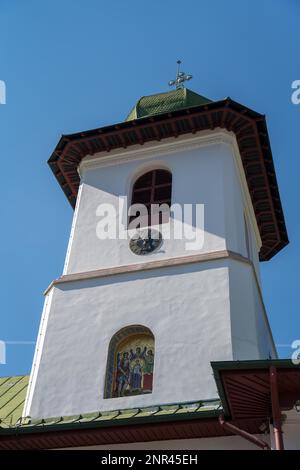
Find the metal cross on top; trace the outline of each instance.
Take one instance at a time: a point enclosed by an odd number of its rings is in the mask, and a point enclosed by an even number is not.
[[[169,86],[175,86],[177,90],[178,89],[184,88],[184,82],[189,80],[192,79],[192,75],[188,74],[185,74],[185,72],[180,72],[180,67],[181,61],[179,60],[177,60],[177,75],[175,80],[172,80],[168,82]]]

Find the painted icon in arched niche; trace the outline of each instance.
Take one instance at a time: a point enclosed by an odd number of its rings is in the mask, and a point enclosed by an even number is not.
[[[153,385],[153,374],[155,350],[154,347],[154,337],[149,329],[140,325],[135,325],[124,328],[116,333],[111,340],[109,347],[106,380],[105,392],[104,394],[105,398],[121,397],[142,394],[151,393]]]
[[[148,335],[136,335],[128,338],[120,344],[117,349],[113,391],[113,396],[117,397],[134,395],[138,394],[151,393],[153,381],[154,353],[154,339]]]

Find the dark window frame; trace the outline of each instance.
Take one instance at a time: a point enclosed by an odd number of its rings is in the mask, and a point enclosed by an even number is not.
[[[143,173],[135,182],[132,189],[131,200],[131,205],[138,204],[142,204],[146,206],[148,210],[148,220],[141,226],[149,226],[153,225],[151,219],[151,206],[154,204],[158,205],[167,204],[170,209],[172,194],[172,174],[169,170],[157,168]],[[160,213],[159,220],[159,224],[169,222],[169,211],[166,217]],[[165,197],[157,197],[156,192],[160,190],[165,190]],[[129,224],[138,217],[139,216],[129,216]],[[149,196],[145,198],[141,197],[144,192],[148,191]],[[146,180],[146,183],[141,185],[141,181]]]

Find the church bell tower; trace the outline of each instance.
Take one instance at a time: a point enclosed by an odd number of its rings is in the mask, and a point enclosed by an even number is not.
[[[259,262],[269,260],[288,242],[264,116],[230,99],[212,101],[182,86],[179,74],[173,91],[140,98],[124,122],[62,137],[49,160],[50,168],[75,211],[63,274],[46,289],[45,302],[23,416],[42,418],[191,401],[217,399],[217,391],[210,365],[211,361],[276,358],[276,351],[262,297]]]

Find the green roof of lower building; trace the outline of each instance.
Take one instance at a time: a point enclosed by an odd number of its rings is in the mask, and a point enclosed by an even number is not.
[[[36,432],[41,429],[50,431],[67,429],[84,428],[105,427],[117,425],[122,425],[140,424],[152,422],[162,422],[204,418],[217,418],[222,411],[221,401],[217,399],[215,400],[190,402],[186,403],[179,403],[163,405],[155,405],[146,407],[125,409],[101,412],[88,413],[77,415],[33,420],[29,418],[23,418],[20,422],[20,428],[26,432]],[[0,435],[12,427],[8,426],[0,428]]]
[[[29,375],[23,375],[19,376],[5,377],[0,377],[0,428],[2,425],[7,426],[14,426],[22,415],[29,379]]]
[[[167,92],[141,97],[132,109],[126,119],[126,121],[129,121],[162,113],[171,112],[194,106],[204,105],[212,101],[186,88],[182,88]]]
[[[35,432],[38,430],[50,431],[58,429],[73,429],[78,426],[83,427],[93,427],[110,426],[124,424],[132,424],[150,422],[157,422],[188,419],[192,419],[216,417],[221,413],[222,409],[220,399],[213,400],[199,401],[161,405],[155,405],[146,407],[126,409],[110,411],[98,411],[72,416],[62,416],[43,419],[32,419],[28,417],[21,418],[29,379],[29,376],[17,376],[15,377],[6,377],[0,378],[0,435],[16,431],[16,429],[21,432]]]
[[[23,410],[29,379],[28,375],[5,377],[0,377],[0,435],[17,429],[27,432],[33,432],[37,429],[49,430],[71,428],[79,426],[95,427],[119,424],[133,424],[147,422],[154,422],[187,419],[210,418],[217,417],[226,407],[226,399],[219,375],[222,370],[235,370],[267,369],[272,365],[278,368],[285,368],[298,369],[300,366],[295,366],[290,359],[276,359],[272,360],[228,361],[211,363],[218,388],[220,399],[177,403],[172,404],[154,405],[146,407],[106,411],[98,411],[72,416],[64,416],[35,419],[28,417],[22,418]]]

